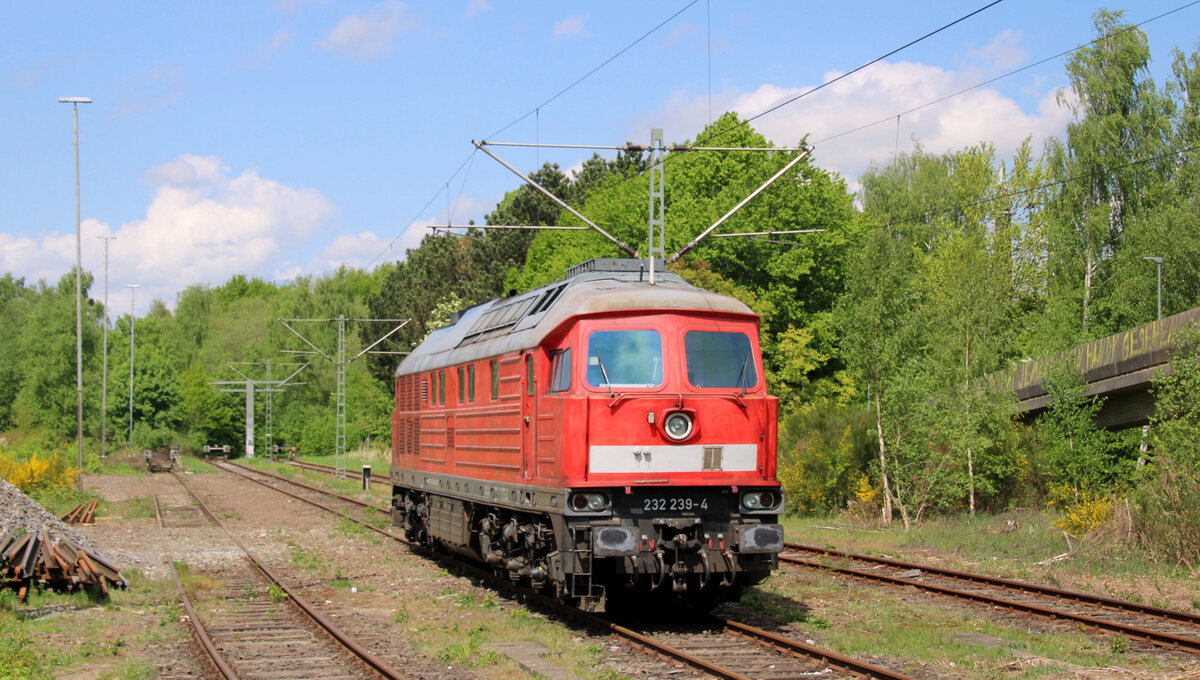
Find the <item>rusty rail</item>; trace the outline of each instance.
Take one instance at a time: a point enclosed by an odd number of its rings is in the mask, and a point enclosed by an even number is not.
[[[192,630],[197,642],[201,647],[220,675],[227,680],[241,680],[216,647],[195,611],[178,575],[169,549],[163,548],[175,584],[179,592],[185,611],[192,626]],[[165,528],[162,517],[158,496],[154,495],[155,513],[160,529]],[[163,543],[165,547],[167,543],[164,535]]]
[[[110,585],[124,590],[128,584],[116,567],[98,556],[89,553],[65,538],[53,539],[43,530],[36,533],[19,534],[15,532],[0,536],[0,578],[16,589],[20,600],[26,601],[30,587],[46,588],[70,593],[83,587],[98,586],[106,597]]]
[[[94,523],[94,513],[98,500],[92,499],[80,503],[59,518],[62,521],[69,525],[90,525]]]

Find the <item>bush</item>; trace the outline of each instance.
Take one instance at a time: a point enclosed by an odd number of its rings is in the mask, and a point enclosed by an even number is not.
[[[1171,363],[1172,374],[1154,379],[1156,405],[1150,428],[1151,440],[1151,464],[1144,469],[1146,480],[1140,487],[1136,496],[1140,534],[1149,551],[1164,561],[1195,566],[1200,560],[1200,403],[1194,396],[1200,392],[1200,328],[1193,324],[1183,332]]]
[[[841,406],[825,403],[786,416],[781,424],[778,449],[777,476],[784,488],[788,511],[793,513],[810,514],[844,508],[856,495],[874,456],[875,446],[869,427],[868,415],[863,407]]]
[[[1051,498],[1048,504],[1059,507],[1062,514],[1055,524],[1057,528],[1075,536],[1082,536],[1104,525],[1110,517],[1113,505],[1112,499],[1107,496],[1086,490],[1077,490],[1065,485],[1059,485],[1050,490]]]
[[[304,427],[301,432],[301,439],[299,445],[300,453],[308,455],[333,455],[336,444],[336,423],[333,416],[318,416],[311,419]]]
[[[133,445],[135,449],[166,450],[178,443],[179,435],[172,430],[163,428],[155,428],[145,423],[136,423],[133,432]]]
[[[61,450],[48,455],[36,451],[26,455],[13,451],[0,449],[0,476],[16,486],[27,494],[68,492],[75,486],[78,472],[66,451]]]

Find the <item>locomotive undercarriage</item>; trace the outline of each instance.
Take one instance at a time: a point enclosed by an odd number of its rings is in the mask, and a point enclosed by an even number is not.
[[[618,606],[620,601],[654,592],[688,604],[707,606],[737,598],[743,588],[764,580],[777,565],[776,553],[782,546],[782,531],[775,525],[744,517],[710,519],[698,517],[583,517],[527,511],[397,487],[393,503],[393,523],[403,526],[409,540],[466,555],[489,565],[497,574],[552,594],[560,599],[590,611]]]

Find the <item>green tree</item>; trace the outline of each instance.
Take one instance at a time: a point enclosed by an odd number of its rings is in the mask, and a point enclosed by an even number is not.
[[[0,354],[0,429],[8,429],[14,425],[14,404],[24,376],[23,357],[20,351],[20,339],[25,323],[25,318],[29,308],[28,297],[29,291],[25,286],[23,278],[14,279],[11,274],[4,274],[0,279],[0,315],[6,322],[0,326],[0,345],[10,349]]]
[[[23,366],[23,377],[13,405],[15,419],[18,424],[41,429],[51,435],[73,440],[76,434],[76,357],[75,294],[74,271],[65,275],[53,289],[39,283],[29,300],[30,306],[17,342]],[[83,308],[82,339],[83,369],[85,375],[92,375],[98,364],[95,360],[100,339],[97,308],[89,301]],[[84,414],[92,413],[97,405],[99,390],[84,389]],[[85,300],[93,278],[85,272],[81,283]],[[85,436],[91,434],[94,419],[84,418]]]
[[[1100,9],[1093,18],[1100,41],[1075,51],[1065,65],[1071,88],[1060,95],[1060,102],[1070,107],[1076,118],[1068,125],[1066,141],[1049,140],[1049,168],[1053,178],[1062,182],[1060,191],[1050,205],[1053,225],[1050,236],[1055,295],[1071,304],[1077,313],[1075,328],[1094,338],[1114,329],[1105,323],[1093,330],[1094,308],[1102,284],[1113,275],[1113,262],[1133,217],[1156,204],[1161,183],[1171,159],[1164,155],[1170,131],[1171,100],[1159,94],[1148,74],[1149,48],[1145,33],[1122,22],[1122,13]]]
[[[218,393],[210,383],[214,380],[200,363],[192,363],[181,375],[179,381],[179,405],[180,425],[191,437],[193,446],[214,445],[228,445],[235,446],[241,441],[242,415],[231,395]]]

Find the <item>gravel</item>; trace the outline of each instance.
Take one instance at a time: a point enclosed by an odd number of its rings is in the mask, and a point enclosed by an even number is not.
[[[52,542],[57,543],[65,540],[92,555],[105,559],[103,552],[80,532],[60,520],[7,480],[0,478],[0,537],[12,533],[36,533],[44,530]]]

